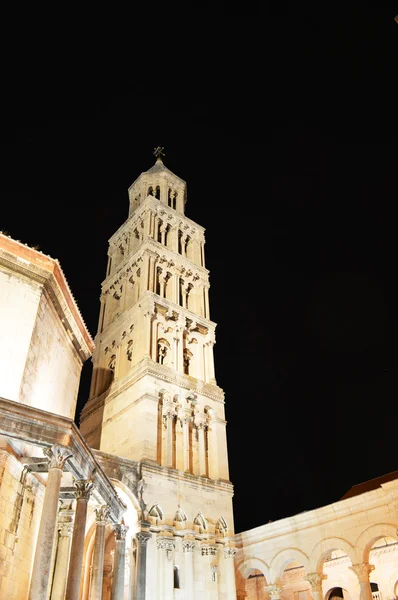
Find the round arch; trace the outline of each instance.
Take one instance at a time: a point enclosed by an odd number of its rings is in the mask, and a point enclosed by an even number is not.
[[[256,570],[261,571],[264,575],[267,581],[267,585],[270,581],[270,570],[268,566],[265,562],[260,559],[256,558],[244,558],[236,567],[236,571],[243,579],[247,579],[251,573],[252,573]]]
[[[311,571],[321,573],[323,570],[323,565],[326,555],[335,550],[343,550],[349,557],[353,565],[357,563],[357,558],[354,547],[349,542],[343,538],[335,537],[330,537],[322,540],[314,547],[310,555],[309,560],[311,567]]]
[[[304,552],[297,548],[292,547],[284,549],[274,556],[271,562],[270,567],[270,571],[271,579],[273,583],[278,579],[282,577],[283,572],[288,564],[293,561],[296,561],[303,565],[303,566],[308,574],[310,571],[310,565],[309,558]]]
[[[371,548],[378,539],[385,537],[391,537],[398,541],[397,526],[389,523],[378,523],[369,527],[360,534],[355,543],[355,549],[358,555],[358,562],[368,562]]]

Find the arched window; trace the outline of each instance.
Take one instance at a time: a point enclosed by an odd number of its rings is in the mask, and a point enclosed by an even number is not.
[[[116,361],[116,356],[117,355],[113,354],[110,359],[108,366],[110,370],[114,372],[115,371]]]
[[[170,345],[169,343],[166,339],[162,338],[158,340],[157,347],[157,362],[160,364],[166,364],[167,362],[167,358],[170,351]]]
[[[160,187],[158,186],[156,186],[156,189],[154,194],[155,198],[159,200],[160,198]]]
[[[127,358],[130,362],[132,360],[133,344],[133,340],[129,340],[127,344],[127,351],[126,349]]]
[[[178,566],[174,566],[174,589],[180,589],[180,583],[179,570]]]
[[[184,349],[183,355],[184,373],[184,374],[189,375],[190,365],[191,359],[193,355],[192,354],[188,349]]]

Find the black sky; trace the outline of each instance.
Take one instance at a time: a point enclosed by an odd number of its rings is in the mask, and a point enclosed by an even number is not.
[[[128,216],[128,186],[154,163],[153,147],[165,146],[165,165],[188,182],[187,216],[206,228],[206,260],[210,273],[210,316],[217,324],[216,379],[225,392],[231,479],[235,486],[235,525],[237,532],[336,501],[353,485],[398,469],[395,449],[398,382],[398,314],[397,255],[398,143],[397,110],[398,8],[384,2],[385,7],[343,9],[279,5],[233,12],[229,5],[199,5],[192,14],[178,15],[178,26],[167,18],[170,7],[154,7],[130,20],[124,14],[50,15],[38,26],[40,16],[4,19],[5,37],[2,70],[2,174],[0,186],[1,229],[59,260],[91,334],[96,334],[100,288],[105,272],[108,239]],[[79,410],[87,397],[91,366],[88,361],[83,370]]]

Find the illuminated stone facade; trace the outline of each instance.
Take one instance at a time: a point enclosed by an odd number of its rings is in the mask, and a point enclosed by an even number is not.
[[[108,268],[102,288],[98,333],[93,343],[57,261],[0,233],[0,397],[0,598],[11,600],[287,600],[359,600],[391,600],[397,595],[398,567],[398,479],[392,476],[368,486],[368,490],[330,505],[235,534],[232,503],[233,488],[229,478],[223,391],[217,384],[214,369],[215,324],[209,317],[209,274],[205,266],[205,229],[186,217],[187,184],[166,168],[160,157],[149,171],[142,173],[129,189],[129,218],[110,239]],[[92,354],[93,370],[90,396],[81,414],[80,429],[73,422],[82,363]]]

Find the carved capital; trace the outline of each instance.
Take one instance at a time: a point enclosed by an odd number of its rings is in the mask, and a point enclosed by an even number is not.
[[[60,537],[71,537],[73,532],[73,524],[70,522],[62,522],[64,523],[60,523],[58,528]]]
[[[230,558],[234,558],[237,552],[237,549],[232,547],[227,547],[225,548],[224,549],[224,557],[225,559]]]
[[[96,515],[96,523],[99,524],[106,524],[106,522],[110,512],[110,506],[106,505],[102,505],[94,509],[94,511]]]
[[[74,455],[69,448],[55,444],[51,448],[47,448],[43,449],[43,452],[47,457],[49,461],[49,469],[57,468],[62,470],[66,461]]]
[[[195,548],[195,544],[193,541],[187,540],[185,540],[182,542],[183,552],[193,552]]]
[[[212,546],[208,545],[210,546],[202,546],[201,549],[201,555],[204,556],[216,556],[217,554],[217,548],[216,546]]]
[[[357,576],[360,583],[363,582],[369,582],[369,576],[370,572],[374,570],[375,566],[368,563],[359,563],[352,566],[348,568],[353,571]]]
[[[156,540],[157,545],[157,549],[160,550],[173,551],[175,547],[174,540],[164,537],[158,537]]]
[[[87,480],[76,480],[75,479],[74,484],[77,490],[76,493],[76,499],[83,499],[88,500],[90,496],[90,494],[94,484],[91,481]]]
[[[151,537],[151,534],[147,532],[138,532],[136,535],[137,543],[138,541],[139,546],[146,546],[147,543]]]
[[[277,586],[276,584],[273,584],[266,586],[266,590],[267,590],[271,599],[272,600],[278,600],[280,597],[282,590],[282,588]]]
[[[306,580],[310,583],[313,591],[318,592],[322,592],[322,581],[326,579],[327,579],[327,575],[315,572],[313,573],[309,573],[303,578]]]
[[[115,537],[117,541],[125,541],[126,535],[129,528],[128,526],[121,524],[114,524],[113,526]]]

